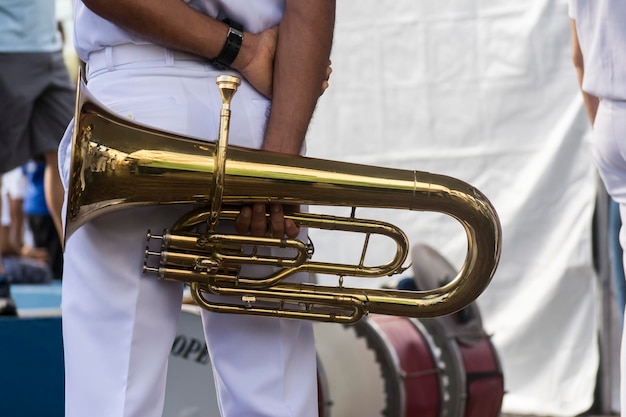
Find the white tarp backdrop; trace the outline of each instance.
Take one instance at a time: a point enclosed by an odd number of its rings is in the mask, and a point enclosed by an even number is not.
[[[337,19],[331,85],[320,102],[308,139],[308,156],[444,174],[464,180],[486,193],[499,213],[503,229],[503,251],[499,268],[489,288],[478,300],[485,326],[501,356],[505,377],[504,413],[570,416],[586,411],[593,404],[598,366],[597,286],[592,264],[591,229],[597,181],[585,138],[589,128],[570,56],[569,20],[566,0],[384,0],[337,1]],[[442,215],[407,213],[388,218],[402,227],[413,242],[429,243],[458,267],[464,260],[466,247],[465,236],[456,222]],[[317,256],[341,261],[350,244],[312,232]]]

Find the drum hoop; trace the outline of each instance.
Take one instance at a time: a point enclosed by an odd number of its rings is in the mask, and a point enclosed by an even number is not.
[[[429,351],[434,364],[437,368],[438,379],[440,388],[439,394],[440,414],[439,412],[440,417],[452,417],[456,414],[445,414],[445,397],[451,398],[449,390],[449,384],[444,382],[447,380],[444,377],[445,372],[441,369],[448,368],[446,363],[444,368],[441,364],[445,362],[441,353],[441,349],[436,343],[433,336],[421,320],[414,318],[407,318],[422,335],[429,347]],[[463,414],[457,414],[460,416]]]
[[[378,324],[369,318],[365,317],[354,325],[357,336],[364,338],[366,343],[374,352],[376,359],[381,365],[386,391],[386,403],[383,413],[384,417],[390,417],[405,416],[406,412],[406,405],[405,390],[401,383],[401,378],[391,378],[388,370],[393,369],[396,375],[400,375],[399,363],[399,359],[391,343]],[[398,406],[397,410],[391,409],[394,404]]]

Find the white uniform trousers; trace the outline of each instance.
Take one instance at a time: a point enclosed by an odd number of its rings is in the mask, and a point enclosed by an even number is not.
[[[624,221],[626,217],[626,101],[601,100],[599,106],[594,124],[592,144],[593,156],[600,175],[609,194],[619,205],[620,216]],[[623,328],[622,335],[620,362],[620,379],[621,383],[620,396],[621,410],[626,410],[626,332]],[[619,234],[619,238],[622,249],[626,248],[626,222],[623,222]],[[624,257],[624,265],[626,265],[626,257]]]
[[[126,209],[106,214],[84,225],[69,238],[66,244],[62,301],[66,380],[66,417],[161,417],[163,407],[168,359],[176,333],[181,304],[183,285],[177,282],[159,281],[156,277],[142,274],[146,230],[160,231],[171,226],[189,207],[168,206]],[[226,417],[317,417],[316,357],[312,323],[304,321],[203,312],[203,325],[215,376],[221,414]],[[132,47],[136,51],[127,55],[137,62],[116,62],[115,47],[101,60],[90,61],[88,87],[91,93],[107,107],[138,122],[189,136],[211,139],[217,136],[221,99],[214,79],[219,73],[202,61],[177,59],[178,55],[167,52],[164,60],[154,60],[155,48],[150,49],[150,60],[142,60],[141,47]],[[251,147],[261,146],[269,102],[244,82],[233,99],[229,143]],[[68,179],[70,132],[69,128],[60,147],[60,166],[64,182]]]

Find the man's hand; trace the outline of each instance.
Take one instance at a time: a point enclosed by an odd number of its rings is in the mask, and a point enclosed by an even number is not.
[[[326,76],[324,80],[323,79],[322,87],[321,91],[320,96],[323,95],[323,94],[329,86],[329,79],[332,72],[332,63],[329,59],[327,70],[326,68]]]
[[[241,74],[251,85],[268,99],[272,99],[273,80],[274,62],[278,38],[278,27],[273,27],[264,31],[257,35],[250,33],[244,33],[244,45],[239,55],[232,65],[233,69],[238,70]],[[325,74],[325,78],[322,83],[320,91],[320,97],[329,86],[329,79],[332,72],[332,64],[329,59]]]
[[[301,153],[306,133],[318,99],[326,90],[332,69],[329,57],[332,44],[335,15],[335,0],[318,0],[312,1],[286,0],[284,13],[278,27],[261,33],[256,38],[245,33],[241,50],[233,65],[254,87],[267,97],[273,100],[261,150],[297,155]],[[283,211],[287,207],[277,203],[270,204],[270,220],[267,222],[267,206],[260,203],[243,208],[234,223],[238,233],[264,236],[269,233],[276,238],[295,238],[299,232],[298,226],[291,220],[286,220]],[[271,64],[255,61],[259,56],[271,59]],[[250,51],[258,51],[249,56]]]
[[[254,34],[246,32],[244,35],[242,49],[232,65],[233,69],[238,70],[245,79],[256,89],[266,97],[271,99],[272,95],[273,82],[274,61],[278,38],[278,27],[273,27],[258,34]]]
[[[283,204],[274,203],[267,206],[263,203],[256,203],[251,206],[243,206],[240,213],[235,220],[235,228],[237,233],[245,235],[250,234],[253,236],[265,236],[269,233],[273,238],[283,238],[285,235],[290,238],[295,238],[298,236],[300,229],[293,220],[284,218]],[[268,223],[266,214],[269,207],[270,211],[270,221]]]

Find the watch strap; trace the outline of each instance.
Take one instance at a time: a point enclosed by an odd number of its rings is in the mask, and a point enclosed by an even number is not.
[[[212,60],[212,64],[217,68],[222,70],[229,69],[236,58],[240,50],[242,44],[244,31],[243,30],[243,25],[230,19],[225,19],[223,22],[229,25],[229,28],[225,44],[221,52],[216,58]]]

